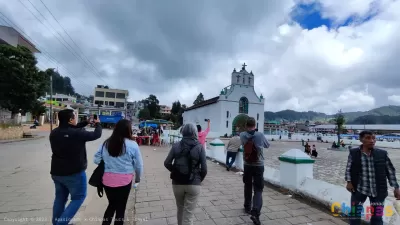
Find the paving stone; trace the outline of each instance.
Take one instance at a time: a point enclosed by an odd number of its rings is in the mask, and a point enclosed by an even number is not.
[[[272,212],[281,211],[290,210],[290,208],[285,205],[270,205],[272,206],[268,206],[266,207],[272,211]]]
[[[168,225],[166,218],[161,218],[157,219],[152,219],[145,221],[139,221],[135,223],[138,225]]]
[[[152,219],[161,218],[167,218],[172,216],[176,216],[177,215],[177,211],[175,210],[168,210],[168,211],[152,212],[151,213],[151,217]]]
[[[273,212],[263,214],[266,215],[269,219],[273,220],[278,219],[287,218],[291,217],[291,215],[284,211],[280,212]]]
[[[195,220],[193,225],[217,225],[214,221],[210,219],[211,220],[196,221]]]
[[[136,213],[147,213],[158,212],[162,212],[164,210],[162,206],[154,206],[152,207],[137,208],[136,210]]]
[[[210,212],[212,213],[208,213],[209,217],[213,219],[225,217],[221,212]]]
[[[195,218],[199,221],[207,220],[211,218],[210,217],[206,212],[202,212],[200,213],[196,213],[194,214]]]
[[[287,210],[286,212],[290,214],[291,216],[295,217],[300,216],[313,214],[312,213],[310,210],[306,209],[298,209],[296,210]]]
[[[297,217],[284,218],[292,224],[297,224],[308,223],[312,222],[312,220],[304,216],[295,216]]]
[[[220,225],[235,225],[244,223],[246,221],[244,221],[239,217],[229,217],[225,218],[222,218],[214,219],[215,224]]]

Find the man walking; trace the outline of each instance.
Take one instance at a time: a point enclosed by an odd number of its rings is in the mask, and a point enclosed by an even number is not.
[[[359,138],[362,144],[359,147],[351,149],[348,158],[345,176],[347,183],[346,189],[351,193],[351,205],[355,205],[358,206],[355,212],[350,212],[350,225],[360,225],[361,221],[361,215],[363,208],[363,204],[368,196],[371,207],[373,207],[373,212],[371,212],[371,225],[383,225],[382,214],[385,199],[388,195],[387,179],[394,190],[394,196],[398,199],[400,199],[400,194],[399,185],[396,178],[395,169],[386,151],[374,147],[376,141],[375,136],[371,131],[363,131],[359,134]]]
[[[244,173],[243,177],[244,187],[244,207],[246,212],[251,214],[251,219],[255,225],[260,225],[261,223],[259,217],[263,202],[262,198],[262,194],[264,186],[264,180],[263,176],[264,170],[264,161],[263,148],[267,148],[270,146],[263,133],[261,133],[256,131],[256,122],[254,118],[250,117],[246,123],[246,127],[247,131],[240,134],[241,142],[244,148],[243,160],[244,162]],[[252,194],[254,188],[254,196]]]
[[[237,133],[230,139],[228,143],[225,151],[226,155],[226,166],[228,171],[229,171],[235,161],[236,157],[236,156],[241,145],[241,141],[239,135],[239,133]]]
[[[50,132],[50,142],[52,151],[51,172],[50,172],[55,185],[55,198],[53,208],[53,225],[67,225],[69,222],[75,215],[84,201],[87,193],[87,181],[85,172],[87,165],[86,142],[95,140],[101,137],[102,131],[99,119],[94,121],[95,125],[95,129],[93,132],[89,132],[81,128],[81,126],[77,126],[77,119],[73,110],[68,109],[58,112],[59,126]],[[65,208],[69,195],[71,195],[71,200],[68,206]]]

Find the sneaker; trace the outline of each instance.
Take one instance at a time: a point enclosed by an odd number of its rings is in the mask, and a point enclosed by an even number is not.
[[[255,216],[251,216],[250,218],[253,222],[254,225],[261,225],[261,223],[259,217]]]

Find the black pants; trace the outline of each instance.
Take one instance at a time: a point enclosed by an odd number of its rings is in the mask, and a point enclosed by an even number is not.
[[[231,168],[233,164],[234,163],[236,158],[237,152],[233,152],[227,151],[226,160],[226,166],[229,168]]]
[[[370,206],[374,209],[366,209],[371,212],[371,215],[367,215],[370,219],[370,224],[373,225],[383,225],[382,214],[386,213],[385,212],[383,206],[384,206],[384,202],[386,197],[379,197],[381,196],[374,197],[367,196],[357,191],[351,194],[351,205],[353,205],[357,206],[355,215],[349,215],[350,219],[350,225],[360,225],[361,223],[361,213],[363,209],[363,203],[366,201],[367,197],[368,197],[370,201]],[[367,211],[363,213],[367,214]]]
[[[131,183],[125,186],[117,187],[110,187],[104,186],[105,191],[109,204],[104,214],[103,221],[102,225],[110,225],[115,213],[115,220],[114,224],[117,225],[121,225],[124,223],[125,211],[127,202],[132,185],[132,181]]]
[[[263,204],[262,195],[263,190],[264,186],[264,180],[263,176],[264,172],[264,166],[252,166],[244,165],[244,172],[243,176],[244,188],[244,205],[245,209],[251,209],[251,213],[255,216],[259,216]],[[254,189],[254,195],[252,194]]]

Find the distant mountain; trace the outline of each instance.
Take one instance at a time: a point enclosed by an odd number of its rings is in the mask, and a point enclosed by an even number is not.
[[[377,124],[379,120],[383,123],[385,120],[386,122],[390,121],[396,121],[396,119],[392,117],[400,116],[400,106],[388,105],[390,106],[385,106],[373,109],[365,112],[361,111],[353,112],[343,112],[346,119],[349,123],[353,121],[359,123],[362,121],[368,121],[369,118],[372,121],[371,124]],[[292,110],[282,110],[284,111],[273,112],[269,111],[265,111],[264,114],[265,120],[285,120],[293,122],[294,121],[307,121],[305,120],[314,121],[328,121],[336,115],[328,115],[328,114],[311,111],[305,112],[299,112]],[[357,118],[364,116],[376,116],[374,117],[365,117],[357,120]]]
[[[393,116],[383,115],[379,116],[373,115],[366,115],[358,117],[352,121],[347,122],[350,124],[400,124],[400,116]]]
[[[327,116],[326,114],[312,111],[304,112],[299,112],[292,110],[284,110],[282,111],[275,112],[267,111],[264,112],[264,116],[265,120],[285,120],[292,121],[313,120],[317,118],[326,118]]]

